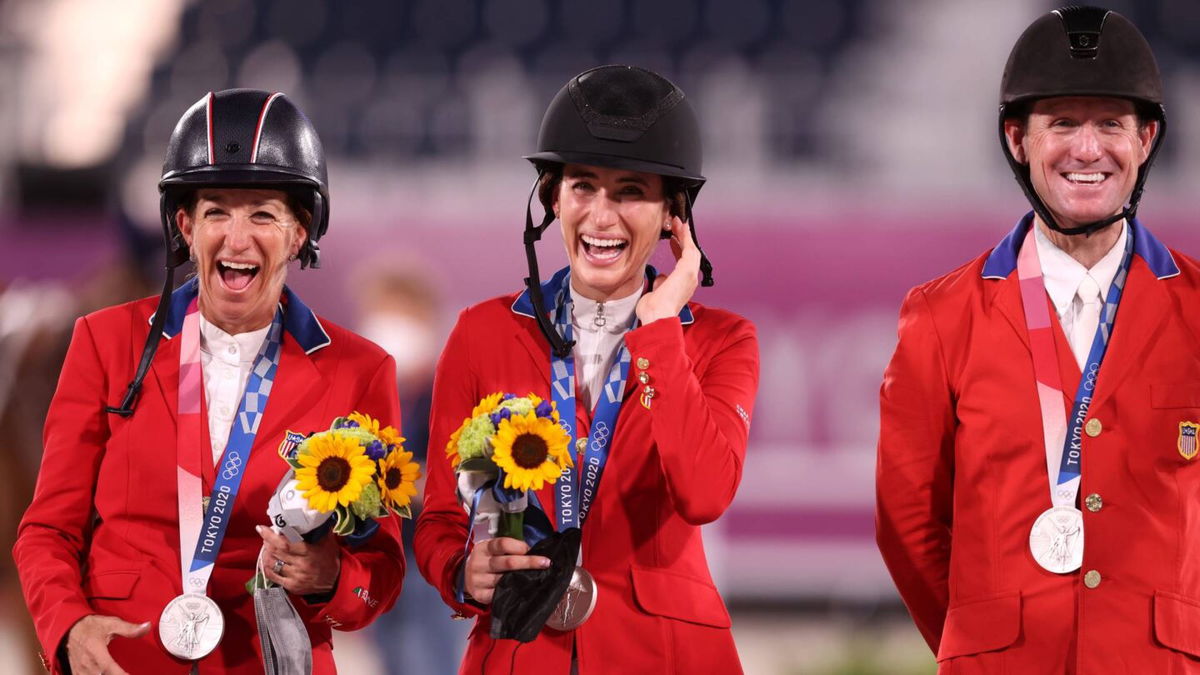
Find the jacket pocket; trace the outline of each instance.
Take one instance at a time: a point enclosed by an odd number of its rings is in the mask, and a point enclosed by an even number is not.
[[[1180,595],[1163,591],[1156,591],[1154,599],[1154,630],[1157,641],[1167,647],[1200,658],[1200,600],[1190,598]]]
[[[938,661],[961,656],[1004,649],[1013,644],[1020,635],[1021,621],[1021,599],[1019,590],[970,600],[948,609],[937,657]]]
[[[91,574],[85,586],[85,594],[87,598],[120,599],[128,598],[137,582],[141,573],[137,571],[107,571]]]
[[[637,605],[646,613],[718,628],[729,628],[731,624],[728,612],[717,590],[710,582],[666,570],[633,566],[631,570],[633,590]]]
[[[1157,383],[1151,385],[1151,407],[1156,408],[1200,408],[1200,386],[1193,383],[1179,382],[1181,383]]]

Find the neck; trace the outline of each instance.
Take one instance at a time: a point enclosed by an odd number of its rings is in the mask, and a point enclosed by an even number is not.
[[[587,299],[600,303],[623,299],[635,294],[642,288],[644,276],[640,274],[608,292],[583,284],[573,275],[571,279],[571,288],[577,293]]]
[[[257,312],[250,315],[233,318],[227,317],[214,316],[214,312],[206,311],[204,300],[202,296],[199,302],[199,310],[202,316],[210,323],[216,326],[229,335],[237,335],[261,329],[269,325],[274,317],[274,307],[269,308],[270,312]]]
[[[1089,235],[1068,235],[1052,230],[1038,217],[1035,224],[1053,244],[1076,260],[1085,267],[1090,269],[1098,263],[1115,245],[1121,234],[1125,225],[1125,220],[1120,220]]]

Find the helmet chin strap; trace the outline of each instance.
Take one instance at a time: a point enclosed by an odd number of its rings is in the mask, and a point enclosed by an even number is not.
[[[539,328],[550,344],[553,352],[559,358],[569,357],[575,341],[565,341],[550,322],[546,308],[539,275],[535,244],[539,241],[543,232],[556,219],[552,210],[546,212],[539,226],[534,226],[530,207],[544,171],[539,170],[538,176],[535,180],[527,201],[526,220],[524,235],[524,243],[529,271],[529,275],[525,280]]]
[[[106,412],[125,417],[131,416],[141,387],[158,347],[167,316],[171,294],[174,288],[174,269],[187,261],[189,256],[188,247],[179,233],[174,233],[174,228],[170,225],[173,214],[169,212],[167,196],[164,192],[160,197],[160,213],[166,245],[165,262],[166,275],[159,301],[134,377],[129,384],[121,401],[117,406],[105,406]]]

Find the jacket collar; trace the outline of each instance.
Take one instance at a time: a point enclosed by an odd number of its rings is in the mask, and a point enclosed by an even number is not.
[[[285,286],[280,304],[284,311],[284,328],[293,338],[306,354],[311,354],[331,344],[331,339],[316,316],[289,287]],[[198,278],[191,278],[172,293],[169,304],[163,334],[166,339],[172,339],[180,332],[188,306],[198,293]],[[148,320],[153,321],[154,315]]]
[[[1134,254],[1142,258],[1155,276],[1161,280],[1179,275],[1180,271],[1169,250],[1144,227],[1135,217],[1129,221],[1130,233],[1134,238]],[[1015,227],[993,250],[985,262],[982,272],[983,279],[1005,279],[1016,269],[1019,249],[1027,231],[1032,224],[1034,215],[1032,210],[1022,218]]]
[[[541,285],[542,295],[548,301],[552,301],[570,270],[569,265],[555,273],[552,278]],[[512,311],[517,314],[531,318],[536,318],[529,290],[525,289],[517,298],[511,306]],[[688,325],[694,322],[694,317],[689,304],[685,304],[678,315],[683,325]],[[658,274],[654,266],[646,265],[646,274],[648,283],[652,283],[657,278]]]

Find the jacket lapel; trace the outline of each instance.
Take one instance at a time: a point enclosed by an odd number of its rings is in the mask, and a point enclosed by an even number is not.
[[[330,384],[324,373],[315,364],[312,355],[306,354],[290,333],[284,332],[282,350],[276,378],[255,440],[255,447],[263,443],[276,444],[288,421],[304,418],[304,409],[313,407],[317,401],[323,400]]]
[[[986,283],[990,288],[992,305],[1005,319],[1010,326],[1017,334],[1025,348],[1029,351],[1030,347],[1028,332],[1025,324],[1024,313],[1017,274],[1014,270],[1008,277],[1002,280],[994,280]],[[1055,316],[1052,308],[1051,315]]]
[[[1120,387],[1121,383],[1129,374],[1133,366],[1143,361],[1144,354],[1151,348],[1159,331],[1171,312],[1171,301],[1164,283],[1156,278],[1142,258],[1135,256],[1130,267],[1129,276],[1122,300],[1118,308],[1111,339],[1098,379],[1093,408],[1102,404]]]

